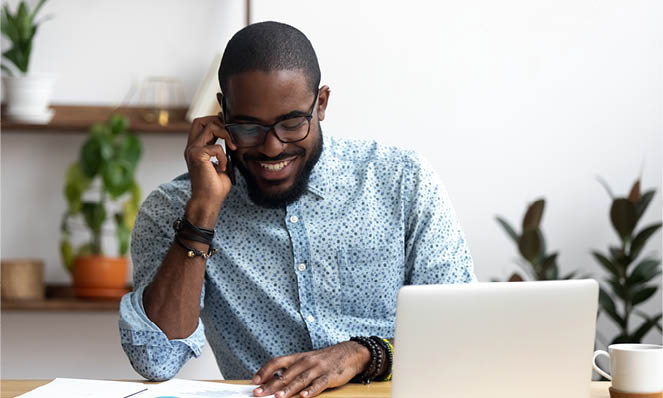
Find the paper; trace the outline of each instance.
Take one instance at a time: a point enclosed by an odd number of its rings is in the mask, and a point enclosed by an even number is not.
[[[97,380],[79,379],[58,378],[45,385],[19,396],[21,398],[41,398],[64,397],[87,398],[115,398],[138,397],[142,396],[142,392],[147,390],[147,386],[140,383]]]
[[[255,385],[243,385],[223,383],[206,382],[180,379],[173,379],[156,385],[150,385],[149,390],[136,396],[136,398],[198,398],[202,397],[207,398],[245,398],[254,397],[253,390],[258,387]],[[275,397],[271,394],[270,398]]]

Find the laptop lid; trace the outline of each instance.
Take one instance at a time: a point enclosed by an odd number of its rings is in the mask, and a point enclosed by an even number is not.
[[[598,283],[593,280],[562,281],[406,286],[399,291],[397,305],[392,394],[394,398],[435,396],[459,398],[494,397],[525,398],[587,398],[590,393],[592,355],[594,344],[598,296]]]

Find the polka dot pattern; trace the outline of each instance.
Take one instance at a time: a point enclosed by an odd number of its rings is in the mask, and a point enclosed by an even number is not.
[[[190,180],[186,174],[154,190],[141,206],[133,231],[131,253],[134,266],[135,291],[122,297],[119,325],[122,345],[134,369],[146,379],[161,380],[172,378],[186,361],[199,355],[206,339],[210,344],[223,376],[228,379],[249,379],[269,358],[321,348],[347,340],[354,335],[376,335],[393,338],[397,292],[401,286],[411,284],[465,283],[475,281],[472,258],[447,194],[429,164],[416,153],[365,141],[340,139],[325,136],[323,152],[311,175],[308,190],[299,200],[282,209],[267,209],[256,206],[248,198],[246,183],[240,174],[223,205],[215,229],[214,245],[222,250],[207,261],[198,329],[186,339],[170,340],[144,313],[141,293],[153,277],[173,240],[172,222],[183,215],[185,205],[191,194]]]

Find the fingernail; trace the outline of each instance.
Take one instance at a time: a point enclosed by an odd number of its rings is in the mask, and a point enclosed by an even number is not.
[[[261,394],[263,391],[263,389],[261,388],[257,388],[255,391],[256,394]]]
[[[260,380],[259,376],[254,376],[253,381],[254,384],[259,384]]]
[[[301,396],[305,397],[308,396],[308,391],[303,391],[301,394]]]
[[[279,391],[275,394],[277,397],[281,397],[285,395],[284,391]]]

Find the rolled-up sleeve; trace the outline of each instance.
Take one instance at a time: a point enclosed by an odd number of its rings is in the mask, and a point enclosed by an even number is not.
[[[205,343],[204,327],[199,318],[196,330],[187,338],[169,340],[165,333],[147,317],[143,304],[143,294],[146,287],[154,277],[172,242],[172,221],[181,216],[182,207],[174,204],[171,196],[161,187],[151,193],[141,206],[137,216],[132,234],[131,247],[131,254],[134,270],[134,291],[125,295],[121,300],[119,326],[121,344],[132,366],[140,375],[150,380],[166,380],[172,378],[190,358],[199,356]],[[204,285],[201,297],[201,310],[203,305]]]
[[[403,186],[406,222],[406,245],[405,249],[406,263],[405,284],[434,284],[467,283],[476,281],[471,254],[458,220],[447,193],[432,167],[420,156],[414,155],[407,161],[408,165]]]

